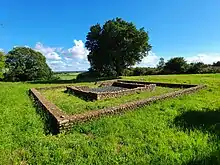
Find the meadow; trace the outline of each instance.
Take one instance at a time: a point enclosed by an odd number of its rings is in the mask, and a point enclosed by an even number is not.
[[[201,84],[206,84],[207,88],[193,94],[182,96],[174,99],[170,99],[160,102],[129,112],[120,115],[108,116],[90,122],[78,124],[68,133],[56,135],[46,135],[44,123],[39,114],[37,113],[32,101],[28,95],[28,89],[35,87],[56,86],[56,83],[51,84],[35,83],[16,83],[0,82],[0,113],[0,164],[164,164],[220,164],[220,141],[219,137],[220,133],[220,104],[219,100],[220,96],[220,74],[206,74],[202,75],[174,75],[152,76],[128,77],[123,77],[123,79],[152,81],[178,83]],[[92,84],[95,82],[89,83],[82,83],[79,85]],[[68,77],[66,80],[72,78]]]

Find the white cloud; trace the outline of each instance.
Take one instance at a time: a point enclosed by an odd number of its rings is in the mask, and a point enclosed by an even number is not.
[[[66,57],[63,58],[67,61],[71,61],[73,59]]]
[[[53,65],[58,64],[66,64],[62,61],[48,61],[48,63]]]
[[[65,49],[62,47],[51,47],[43,45],[41,42],[36,43],[35,48],[35,50],[40,52],[49,60],[61,60],[63,57],[65,60],[76,59],[83,60],[87,60],[87,56],[89,53],[90,52],[86,49],[84,44],[82,40],[73,40],[74,43],[73,47],[66,49]]]
[[[63,51],[66,53],[72,55],[67,57],[69,58],[75,58],[83,60],[87,58],[87,56],[89,53],[90,52],[86,49],[84,44],[82,40],[74,40],[74,45],[71,49],[70,47],[67,51]]]
[[[4,49],[0,48],[0,52],[4,52]]]
[[[56,51],[60,48],[56,48],[48,47],[44,46],[42,43],[38,42],[37,44],[36,42],[35,49],[35,50],[40,52],[45,56],[47,60],[61,60],[61,58]]]
[[[188,61],[187,62],[191,63],[192,62],[202,62],[206,64],[212,64],[214,62],[220,61],[220,53],[200,53],[200,54],[193,56],[184,58]]]
[[[87,54],[88,56],[89,52],[85,47],[85,45],[82,40],[75,40],[73,41],[74,45],[70,48],[56,47],[44,46],[41,42],[37,42],[34,48],[35,50],[40,52],[46,57],[48,65],[55,71],[66,71],[83,70],[87,70],[89,67],[89,63],[87,59]],[[213,62],[220,61],[220,53],[199,53],[201,54],[197,54],[190,56],[184,56],[188,63],[193,62],[203,62],[207,64],[212,64]],[[164,56],[159,56],[152,52],[149,52],[149,55],[142,60],[139,64],[138,64],[134,66],[143,67],[156,67],[159,61],[160,57]],[[169,57],[165,57],[165,61],[171,59],[169,58],[173,58],[170,55]],[[0,49],[1,52],[3,50],[1,49]]]
[[[186,61],[189,63],[202,62],[206,64],[213,64],[213,62],[215,62],[220,61],[220,53],[199,53],[199,54],[191,56],[185,57]],[[138,64],[134,67],[138,66],[136,67],[156,67],[157,63],[158,64],[160,57],[161,56],[157,56],[155,53],[151,52],[150,52],[148,56],[143,59],[140,64]],[[166,57],[165,60],[165,62],[171,58],[174,58],[172,57]],[[177,57],[179,56],[174,56]]]
[[[151,52],[149,52],[148,56],[143,58],[141,62],[134,67],[156,67],[157,63],[158,64],[160,57],[158,57],[155,53]]]

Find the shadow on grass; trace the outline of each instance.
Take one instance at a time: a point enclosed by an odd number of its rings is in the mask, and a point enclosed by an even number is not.
[[[67,84],[76,83],[77,82],[76,79],[71,79],[73,80],[47,80],[43,81],[45,80],[41,81],[31,81],[27,83],[36,84]]]
[[[196,160],[192,160],[185,165],[219,165],[220,163],[220,152],[216,152],[214,153],[213,153],[209,156],[205,157],[205,158],[197,160],[195,159]]]
[[[192,130],[196,130],[194,129],[200,130],[204,132],[209,132],[217,135],[218,139],[220,136],[220,109],[216,109],[215,111],[211,111],[207,109],[208,110],[202,111],[192,111],[186,112],[179,116],[175,118],[174,123],[176,126],[180,127],[185,131]],[[210,155],[206,157],[198,158],[196,158],[185,164],[190,165],[219,165],[220,163],[220,149],[218,146],[218,150],[216,152],[210,153]]]
[[[210,132],[219,134],[220,132],[220,109],[213,111],[190,111],[183,114],[175,118],[174,122],[176,126],[179,126],[185,130],[190,129],[192,130],[197,129],[204,131],[208,131]]]
[[[28,82],[28,83],[35,84],[68,84],[75,83],[90,82],[96,82],[101,81],[112,80],[121,79],[121,77],[116,77],[112,78],[96,78],[92,79],[94,78],[82,79],[81,80],[79,79],[63,80],[62,79],[54,80],[33,81]]]
[[[56,126],[57,124],[57,120],[56,122],[55,118],[52,118],[51,115],[50,115],[43,110],[42,110],[41,106],[40,108],[36,102],[34,102],[34,106],[36,109],[37,114],[39,115],[44,124],[44,131],[45,135],[54,135],[58,134],[59,131],[58,130]]]
[[[59,131],[56,126],[57,126],[57,122],[55,118],[54,118],[50,115],[49,115],[47,111],[43,110],[41,106],[40,107],[37,101],[36,101],[30,93],[30,91],[27,91],[27,95],[28,93],[30,100],[31,98],[32,103],[36,110],[36,112],[40,117],[43,123],[44,127],[44,131],[45,135],[49,135],[50,134],[54,135],[58,134]]]

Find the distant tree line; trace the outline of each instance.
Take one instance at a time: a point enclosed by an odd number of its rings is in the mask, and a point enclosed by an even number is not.
[[[124,70],[123,75],[126,76],[132,76],[149,75],[168,74],[195,74],[214,73],[220,73],[220,61],[215,62],[212,64],[204,64],[203,62],[189,63],[182,57],[174,57],[176,58],[172,58],[166,62],[165,63],[163,58],[160,58],[160,60],[157,66],[153,68],[151,67],[142,67],[128,68]]]
[[[208,65],[200,62],[188,64],[183,57],[178,57],[172,58],[166,62],[161,58],[156,68],[131,68],[136,64],[142,61],[143,58],[148,56],[148,54],[152,47],[149,43],[149,38],[148,33],[142,28],[138,29],[132,22],[127,22],[120,18],[116,18],[111,20],[106,21],[104,25],[96,24],[91,27],[86,37],[85,47],[89,50],[88,59],[90,67],[89,71],[82,73],[77,76],[78,79],[84,79],[112,77],[112,78],[124,75],[131,76],[161,74],[183,74],[190,73],[188,74],[205,73],[220,73],[220,61],[217,61],[211,65]],[[21,47],[14,48],[6,54],[0,51],[0,79],[7,81],[22,81],[45,80],[50,80],[54,78],[57,78],[47,64],[46,59],[41,53],[29,48]]]

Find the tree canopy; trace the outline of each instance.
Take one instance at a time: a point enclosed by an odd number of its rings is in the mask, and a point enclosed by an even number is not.
[[[151,49],[151,45],[148,42],[149,38],[147,32],[145,32],[144,28],[138,29],[136,27],[133,23],[125,21],[119,18],[107,21],[102,27],[99,23],[91,27],[89,32],[87,35],[87,40],[85,46],[90,52],[88,56],[88,61],[90,62],[91,70],[99,72],[103,76],[110,76],[114,75],[119,76],[122,74],[123,70],[140,62],[148,53]]]
[[[207,66],[202,62],[196,62],[198,63],[193,63],[189,64],[188,74],[189,73],[193,74],[198,73],[202,73],[204,68]]]
[[[183,57],[176,57],[172,58],[166,62],[164,68],[165,72],[174,73],[185,73],[187,71],[188,67],[188,65],[186,61]]]
[[[46,63],[46,58],[39,52],[35,51],[30,48],[22,47],[17,47],[12,49],[6,56],[6,62],[5,60],[7,71],[5,75],[6,80],[11,81],[29,81],[34,80],[47,79],[51,78],[52,72],[48,65]]]
[[[3,77],[3,70],[5,66],[5,58],[4,53],[0,51],[0,79],[4,78]]]
[[[159,61],[158,65],[157,66],[158,69],[161,70],[164,68],[165,64],[164,58],[160,58]]]
[[[214,61],[213,66],[220,66],[220,61],[218,61],[215,63]]]

